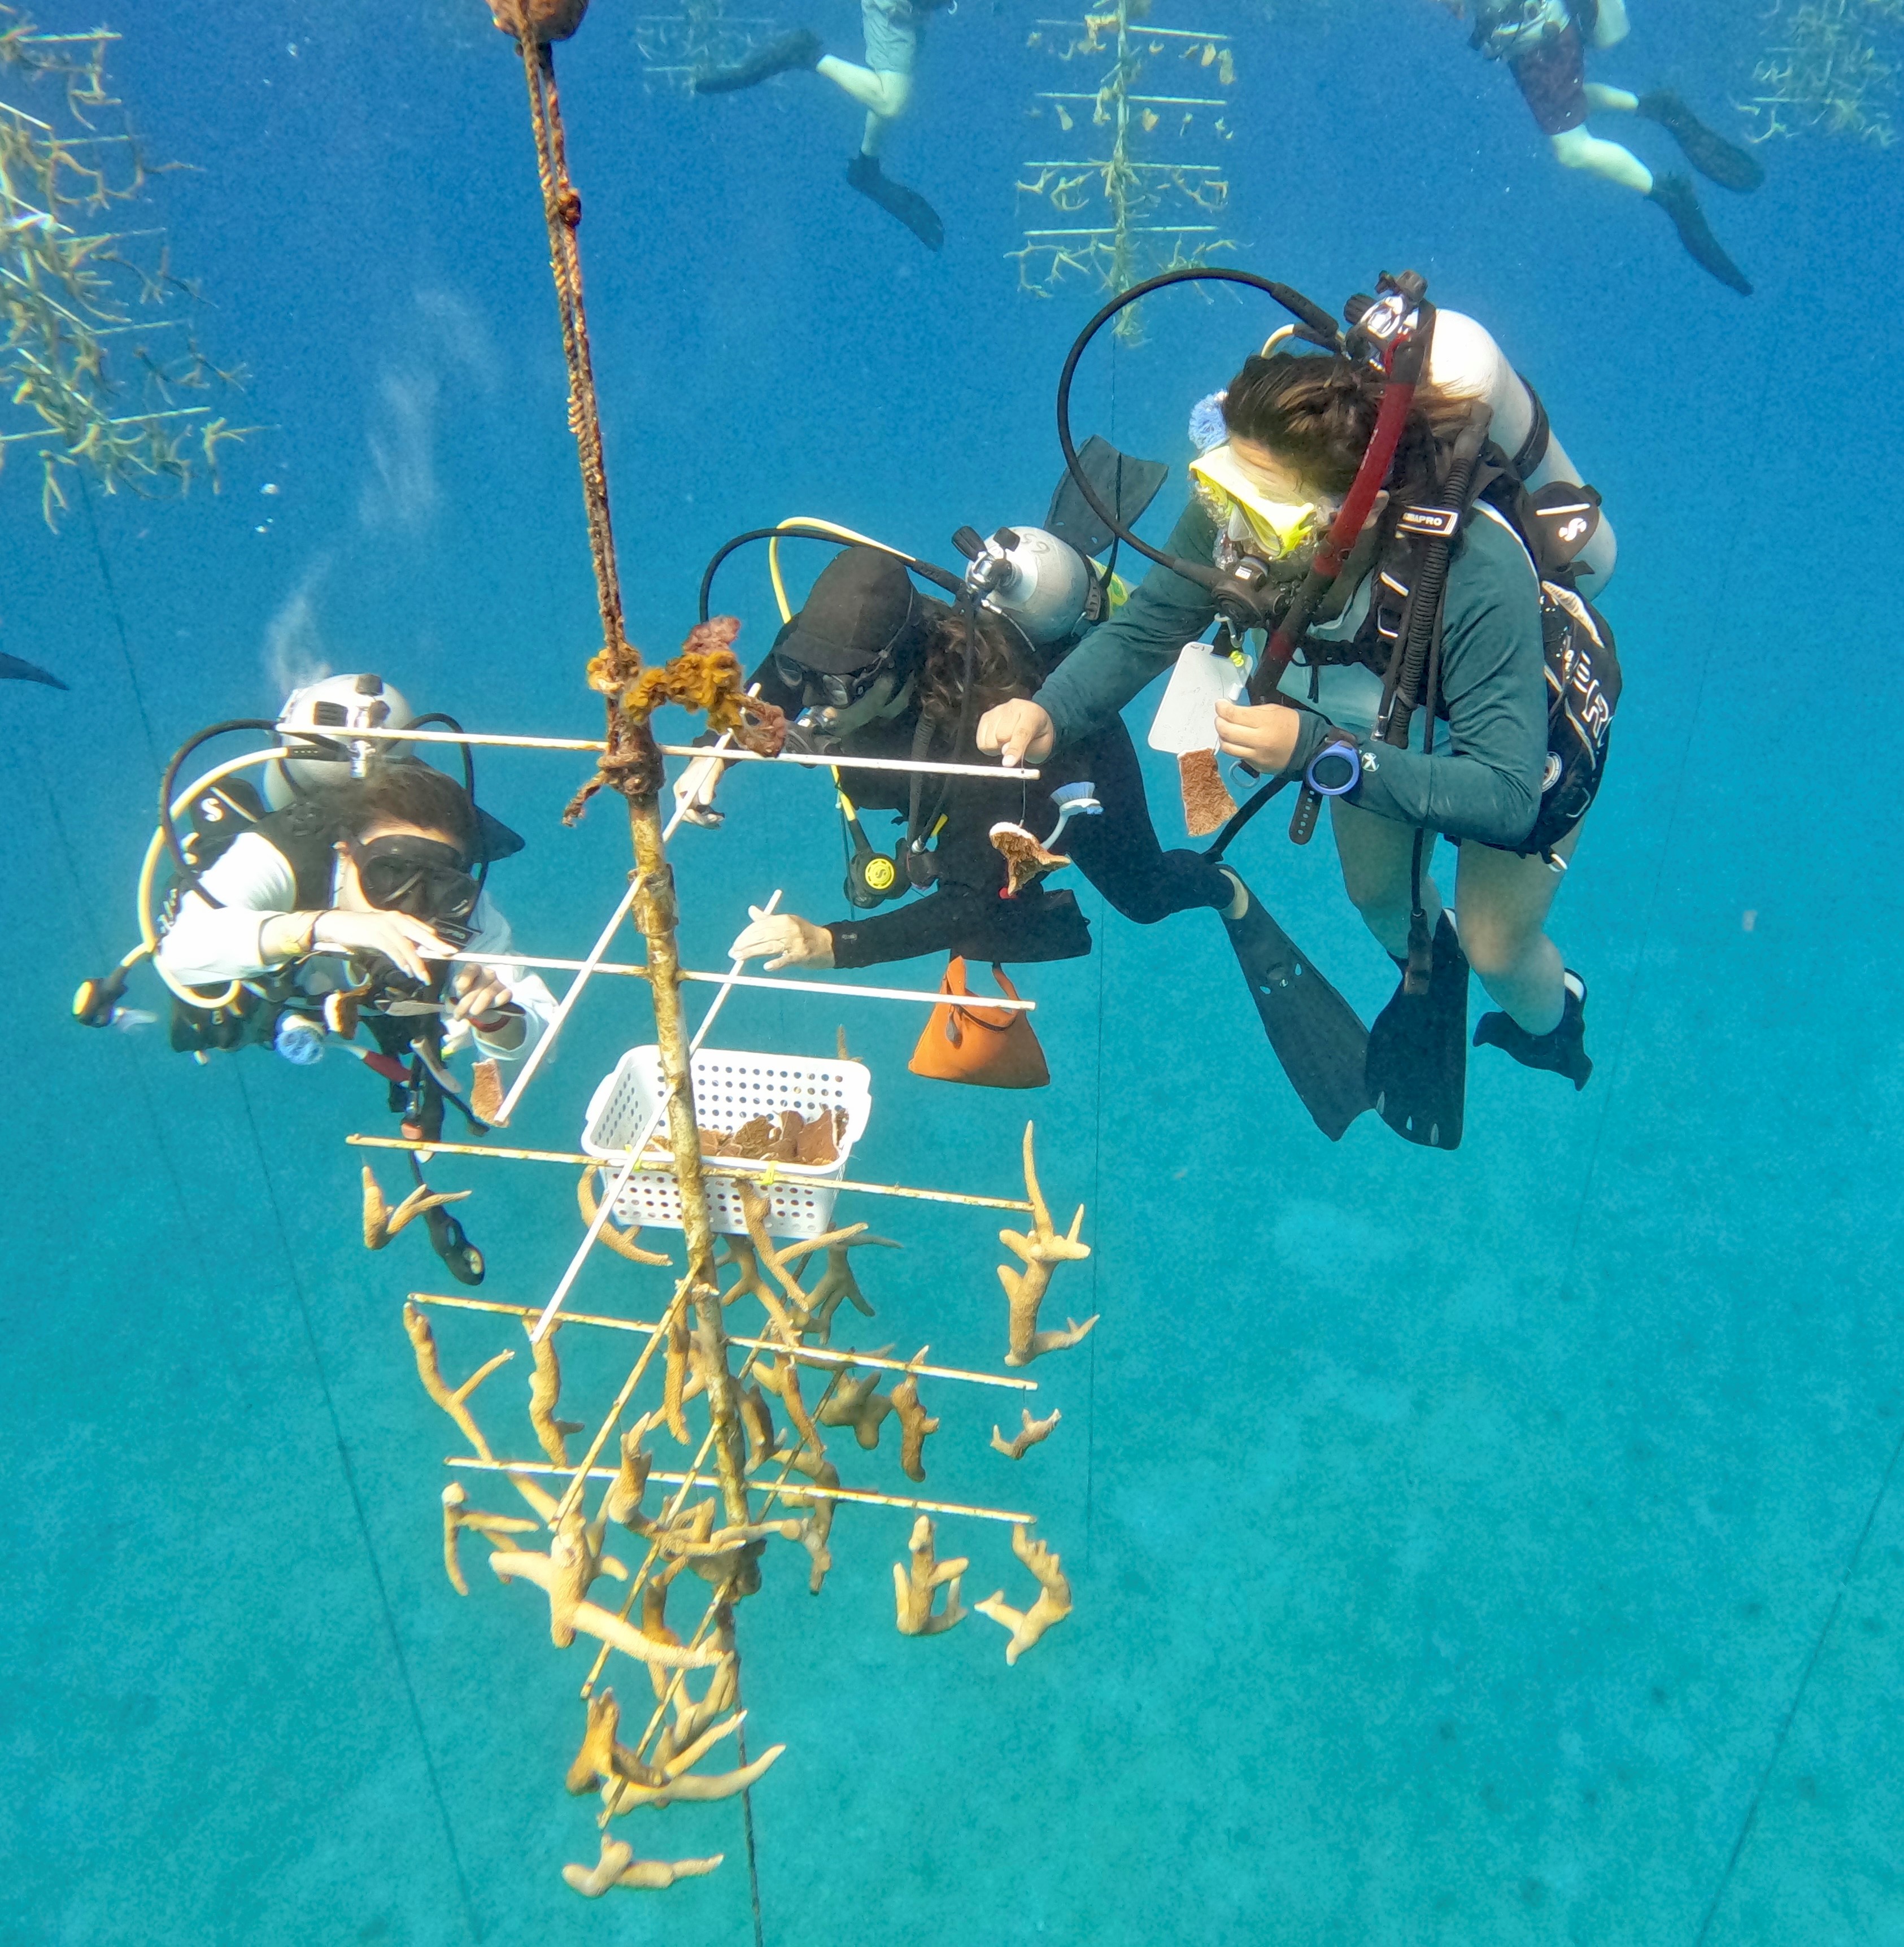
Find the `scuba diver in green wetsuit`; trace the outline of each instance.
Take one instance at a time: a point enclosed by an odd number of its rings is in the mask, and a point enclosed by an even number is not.
[[[861,0],[866,63],[862,66],[825,53],[819,36],[804,28],[763,45],[732,67],[697,76],[692,87],[700,94],[730,93],[751,88],[780,73],[799,70],[813,70],[831,81],[867,110],[861,146],[847,167],[847,184],[908,228],[929,250],[939,251],[943,243],[943,224],[930,203],[919,193],[884,175],[880,159],[887,134],[909,104],[920,44],[930,15],[949,0]]]
[[[1305,783],[1291,836],[1305,838],[1326,795],[1346,890],[1404,980],[1369,1034],[1363,1059],[1368,1101],[1409,1141],[1449,1149],[1460,1142],[1463,1110],[1469,967],[1497,1003],[1474,1039],[1584,1086],[1592,1068],[1584,1045],[1585,987],[1545,933],[1546,917],[1599,778],[1619,677],[1610,631],[1577,591],[1611,572],[1612,538],[1548,428],[1540,401],[1472,320],[1432,311],[1410,277],[1349,307],[1359,323],[1341,348],[1302,353],[1268,347],[1204,407],[1197,488],[1164,556],[1122,609],[1088,639],[1030,699],[1003,702],[980,721],[977,744],[1008,763],[1041,763],[1100,727],[1173,661],[1195,658],[1226,587],[1245,593],[1274,634],[1252,680],[1252,702],[1216,703],[1214,742],[1255,772]],[[1232,939],[1283,1065],[1346,1057],[1332,1016],[1312,1048],[1308,1015],[1320,1003],[1314,985],[1262,974],[1266,946],[1248,912],[1230,922]],[[1370,353],[1406,321],[1434,348],[1404,388]],[[1458,842],[1457,930],[1425,867],[1435,834]]]
[[[1658,89],[1642,96],[1584,79],[1585,50],[1609,48],[1625,39],[1629,29],[1624,0],[1475,0],[1471,44],[1485,58],[1505,62],[1557,159],[1563,166],[1587,172],[1652,200],[1667,213],[1688,254],[1720,282],[1747,296],[1753,287],[1718,243],[1707,223],[1691,183],[1682,175],[1655,175],[1628,148],[1590,134],[1585,123],[1594,112],[1629,113],[1658,122],[1673,135],[1692,168],[1725,188],[1740,192],[1755,190],[1763,182],[1763,169],[1754,157],[1703,125],[1675,92]],[[1467,0],[1438,0],[1458,18],[1466,17]]]

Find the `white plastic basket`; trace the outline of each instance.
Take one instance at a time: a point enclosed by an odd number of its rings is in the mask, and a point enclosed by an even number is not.
[[[840,1179],[872,1110],[869,1072],[862,1063],[762,1052],[704,1048],[693,1055],[691,1068],[697,1121],[701,1128],[728,1134],[755,1117],[793,1109],[810,1119],[835,1108],[844,1108],[847,1119],[836,1161],[825,1165],[773,1163],[774,1182],[760,1187],[769,1203],[766,1228],[776,1237],[810,1238],[828,1229]],[[586,1155],[618,1157],[648,1125],[661,1092],[659,1048],[649,1044],[628,1051],[596,1088],[589,1105],[580,1145]],[[613,1205],[613,1216],[622,1225],[682,1229],[679,1182],[673,1169],[644,1169],[634,1175]],[[738,1235],[746,1231],[739,1194],[743,1179],[710,1172],[706,1179],[712,1227],[719,1234]],[[602,1192],[605,1193],[618,1169],[603,1169]]]

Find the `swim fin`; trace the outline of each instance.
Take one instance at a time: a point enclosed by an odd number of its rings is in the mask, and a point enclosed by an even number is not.
[[[466,1286],[479,1286],[483,1281],[486,1268],[483,1253],[468,1240],[460,1223],[440,1205],[423,1212],[432,1246],[454,1278]]]
[[[797,69],[813,69],[822,54],[824,45],[819,36],[810,29],[800,29],[756,48],[733,66],[696,76],[691,85],[695,94],[708,94],[740,91],[757,85],[780,73]]]
[[[848,184],[907,227],[930,251],[938,252],[943,246],[944,233],[942,221],[929,203],[916,191],[884,175],[878,158],[861,153],[850,161],[846,174]]]
[[[1658,176],[1648,197],[1663,209],[1673,224],[1683,247],[1695,261],[1717,280],[1743,296],[1751,296],[1753,286],[1723,249],[1705,221],[1689,181],[1683,176]]]
[[[1370,1030],[1366,1069],[1366,1090],[1377,1112],[1389,1125],[1412,1143],[1451,1150],[1460,1144],[1464,1110],[1469,965],[1446,911],[1440,915],[1433,941],[1431,970],[1426,992],[1410,995],[1404,980]]]
[[[1690,165],[1707,178],[1732,190],[1745,193],[1758,189],[1763,182],[1764,169],[1756,157],[1703,125],[1673,91],[1661,89],[1651,91],[1639,98],[1635,113],[1661,125],[1673,135]]]
[[[1472,1045],[1498,1046],[1525,1067],[1559,1073],[1572,1081],[1577,1093],[1584,1088],[1594,1067],[1584,1047],[1584,1009],[1587,989],[1582,978],[1569,969],[1566,973],[1562,1019],[1555,1029],[1542,1036],[1529,1034],[1503,1011],[1483,1014],[1475,1029]]]
[[[1223,915],[1226,929],[1272,1048],[1293,1088],[1320,1131],[1336,1141],[1370,1104],[1364,1079],[1369,1034],[1351,1008],[1306,958],[1233,871],[1224,867],[1247,902],[1240,918]]]

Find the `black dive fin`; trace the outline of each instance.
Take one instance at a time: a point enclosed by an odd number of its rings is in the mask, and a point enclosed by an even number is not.
[[[1672,90],[1655,90],[1639,98],[1636,113],[1661,125],[1672,135],[1689,163],[1700,173],[1723,187],[1747,193],[1760,187],[1764,178],[1763,168],[1756,157],[1703,125]]]
[[[1126,457],[1100,435],[1092,435],[1077,453],[1078,467],[1101,500],[1115,512],[1122,526],[1130,528],[1148,507],[1169,474],[1169,465]],[[1103,553],[1116,537],[1089,504],[1069,469],[1056,488],[1044,525],[1047,531],[1087,558]]]
[[[1366,1069],[1366,1089],[1379,1115],[1398,1133],[1417,1144],[1451,1150],[1460,1143],[1464,1115],[1469,965],[1446,912],[1440,915],[1433,943],[1432,967],[1426,992],[1410,995],[1404,980],[1370,1030]]]
[[[757,85],[779,74],[798,68],[813,69],[822,55],[824,44],[816,33],[802,28],[757,47],[734,65],[696,76],[692,83],[694,91],[702,95],[740,91]]]
[[[1562,1020],[1556,1029],[1543,1035],[1530,1035],[1503,1011],[1484,1014],[1474,1030],[1473,1045],[1497,1046],[1525,1067],[1561,1074],[1572,1081],[1577,1093],[1586,1086],[1594,1064],[1585,1051],[1584,1012],[1587,989],[1578,976],[1568,972]]]
[[[37,683],[63,690],[69,689],[69,686],[55,675],[40,667],[9,655],[0,654],[0,679]]]
[[[928,249],[936,252],[942,248],[944,234],[943,222],[930,204],[916,191],[885,176],[878,158],[862,153],[855,156],[847,166],[847,178],[849,184],[908,228]]]
[[[483,1253],[468,1240],[460,1222],[440,1205],[423,1213],[432,1248],[454,1278],[466,1286],[480,1286],[486,1272]]]
[[[1751,296],[1754,287],[1720,245],[1704,217],[1689,181],[1683,176],[1657,176],[1649,197],[1662,208],[1672,221],[1684,248],[1691,257],[1717,280],[1743,296]]]
[[[1338,1141],[1370,1103],[1364,1079],[1369,1035],[1354,1011],[1300,951],[1252,893],[1241,919],[1224,918],[1225,927],[1270,1043],[1288,1079],[1318,1128],[1332,1141]]]

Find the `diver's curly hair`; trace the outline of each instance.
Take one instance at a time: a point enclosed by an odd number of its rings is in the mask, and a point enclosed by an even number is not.
[[[1228,432],[1264,446],[1298,469],[1305,481],[1331,494],[1345,494],[1352,483],[1374,428],[1385,379],[1364,361],[1329,354],[1306,354],[1280,351],[1250,357],[1227,388],[1221,409]],[[1457,393],[1423,382],[1419,388],[1389,476],[1389,485],[1405,495],[1431,491],[1437,476],[1438,447],[1457,436],[1472,402]]]
[[[918,704],[922,713],[937,727],[953,729],[960,720],[964,700],[967,622],[964,616],[948,605],[924,602],[917,679]],[[1014,642],[1013,632],[981,609],[975,644],[973,718],[1006,699],[1031,696],[1037,686],[1037,674],[1022,645]]]

